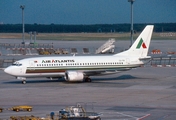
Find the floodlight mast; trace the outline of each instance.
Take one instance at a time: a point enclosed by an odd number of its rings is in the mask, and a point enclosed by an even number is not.
[[[129,0],[127,1],[131,3],[131,46],[133,43],[133,36],[134,32],[133,27],[133,4],[135,0]]]
[[[24,34],[25,30],[24,23],[24,11],[25,5],[20,5],[20,7],[22,10],[22,41],[23,39],[22,44],[25,44],[24,40],[25,38]]]

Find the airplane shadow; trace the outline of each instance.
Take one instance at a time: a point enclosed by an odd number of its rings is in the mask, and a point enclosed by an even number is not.
[[[31,79],[33,80],[29,79],[29,81],[27,78],[26,82],[27,84],[32,83],[30,84],[39,83],[48,83],[61,82],[65,82],[64,78],[63,81],[62,79],[60,80],[61,79],[57,80],[58,79],[54,80],[37,80]],[[14,81],[4,82],[2,83],[7,84],[22,84],[22,81],[21,80],[17,80],[15,79]]]
[[[146,78],[141,78],[130,75],[120,75],[122,76],[114,77],[102,77],[104,76],[97,77],[93,77],[91,78],[94,83],[96,82],[107,81],[107,82],[110,81],[127,80],[138,79],[144,79]],[[51,80],[42,79],[38,80],[34,79],[28,79],[26,80],[27,84],[43,83],[52,83],[56,82],[68,84],[81,83],[85,83],[83,82],[68,82],[63,79],[65,78],[61,78],[57,79]],[[16,80],[5,82],[2,83],[4,84],[22,84],[22,81],[20,80],[18,80],[14,79]]]
[[[92,78],[92,81],[108,81],[121,80],[127,80],[134,79],[138,79],[140,78],[130,75],[120,75],[122,76],[114,77],[109,77],[103,78],[102,76],[99,78]]]

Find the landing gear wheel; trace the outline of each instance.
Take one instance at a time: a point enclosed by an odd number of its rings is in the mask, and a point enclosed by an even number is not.
[[[26,81],[24,80],[23,79],[22,84],[26,84]]]
[[[85,82],[90,82],[93,81],[89,78],[85,78]]]
[[[19,109],[16,109],[16,112],[19,112]]]
[[[99,117],[95,120],[101,120],[101,118]]]
[[[29,108],[29,109],[26,110],[29,112],[31,112],[33,110]]]

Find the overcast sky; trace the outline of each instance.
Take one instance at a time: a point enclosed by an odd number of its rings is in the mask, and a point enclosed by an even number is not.
[[[25,23],[30,24],[36,23],[39,24],[52,24],[50,23],[59,24],[111,24],[126,23],[130,23],[130,3],[126,0],[0,0],[0,22],[6,24],[16,24],[21,23],[22,19],[22,10],[20,9],[20,5],[25,5],[25,11],[24,9],[25,17]],[[134,5],[134,23],[165,23],[176,22],[176,0],[135,0]]]

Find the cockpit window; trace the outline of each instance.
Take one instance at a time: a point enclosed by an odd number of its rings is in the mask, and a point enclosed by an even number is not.
[[[22,64],[18,62],[15,62],[11,65],[14,66],[22,66]]]

